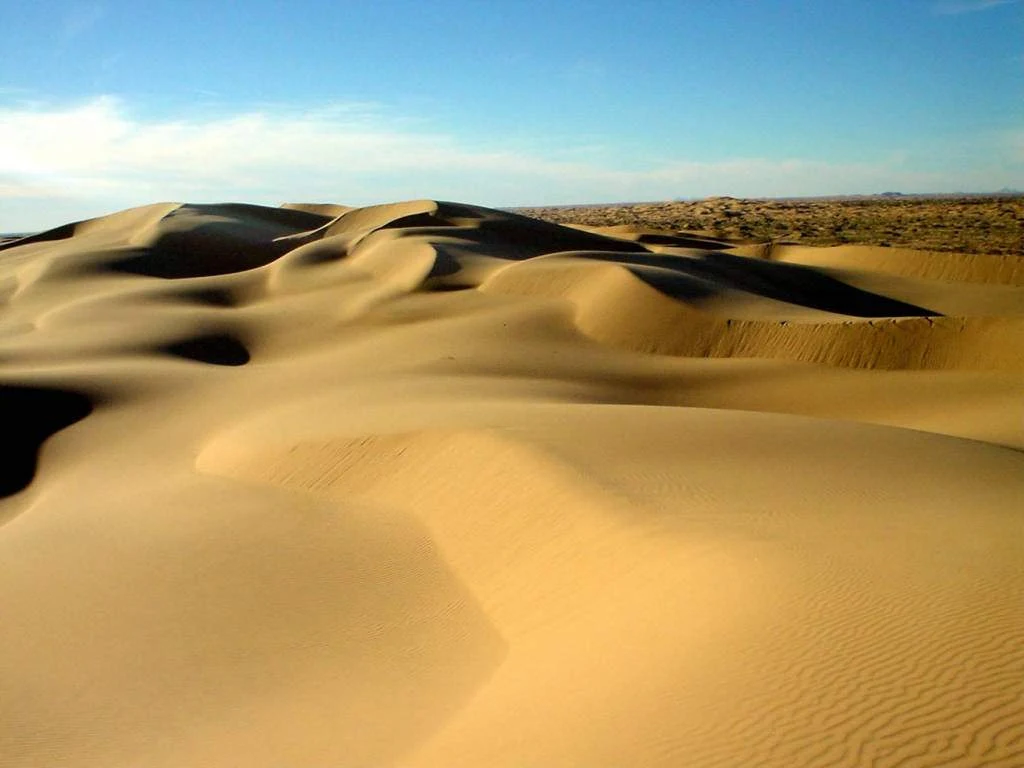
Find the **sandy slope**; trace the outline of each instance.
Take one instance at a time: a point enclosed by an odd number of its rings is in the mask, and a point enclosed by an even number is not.
[[[851,247],[766,249],[626,228],[603,234],[459,204],[414,201],[385,206],[148,206],[25,239],[0,251],[0,399],[6,439],[0,520],[0,765],[109,766],[836,766],[1021,765],[1024,754],[1024,275],[1010,258]]]

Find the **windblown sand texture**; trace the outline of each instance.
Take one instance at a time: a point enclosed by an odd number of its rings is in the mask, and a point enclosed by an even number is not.
[[[894,248],[767,246],[629,227],[585,231],[464,204],[416,201],[373,207],[161,204],[138,208],[9,243],[0,251],[0,393],[5,439],[0,532],[0,765],[102,768],[417,766],[1020,766],[1024,764],[1024,269],[1017,255],[933,254]]]

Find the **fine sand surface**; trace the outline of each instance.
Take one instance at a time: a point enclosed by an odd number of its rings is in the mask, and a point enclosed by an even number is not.
[[[84,768],[466,766],[1024,766],[1024,261],[1019,256],[921,252],[897,248],[768,246],[630,227],[572,228],[469,205],[415,201],[353,210],[342,206],[152,205],[65,227],[0,247],[0,405],[4,426],[0,537],[0,765]]]

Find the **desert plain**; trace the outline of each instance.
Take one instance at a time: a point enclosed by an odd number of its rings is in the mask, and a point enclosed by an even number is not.
[[[0,402],[4,423],[0,529],[0,765],[84,768],[467,766],[1022,766],[1024,749],[1024,200],[1012,198],[677,202],[508,211],[428,199],[357,208],[340,205],[150,204],[0,244]]]

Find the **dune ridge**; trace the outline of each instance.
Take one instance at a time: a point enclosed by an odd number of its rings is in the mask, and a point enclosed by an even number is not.
[[[1019,257],[838,246],[757,245],[699,232],[563,225],[464,203],[420,200],[360,208],[329,204],[153,204],[0,244],[0,412],[27,427],[7,432],[0,510],[0,765],[149,766],[767,765],[1018,766],[1024,758],[1024,285]]]

